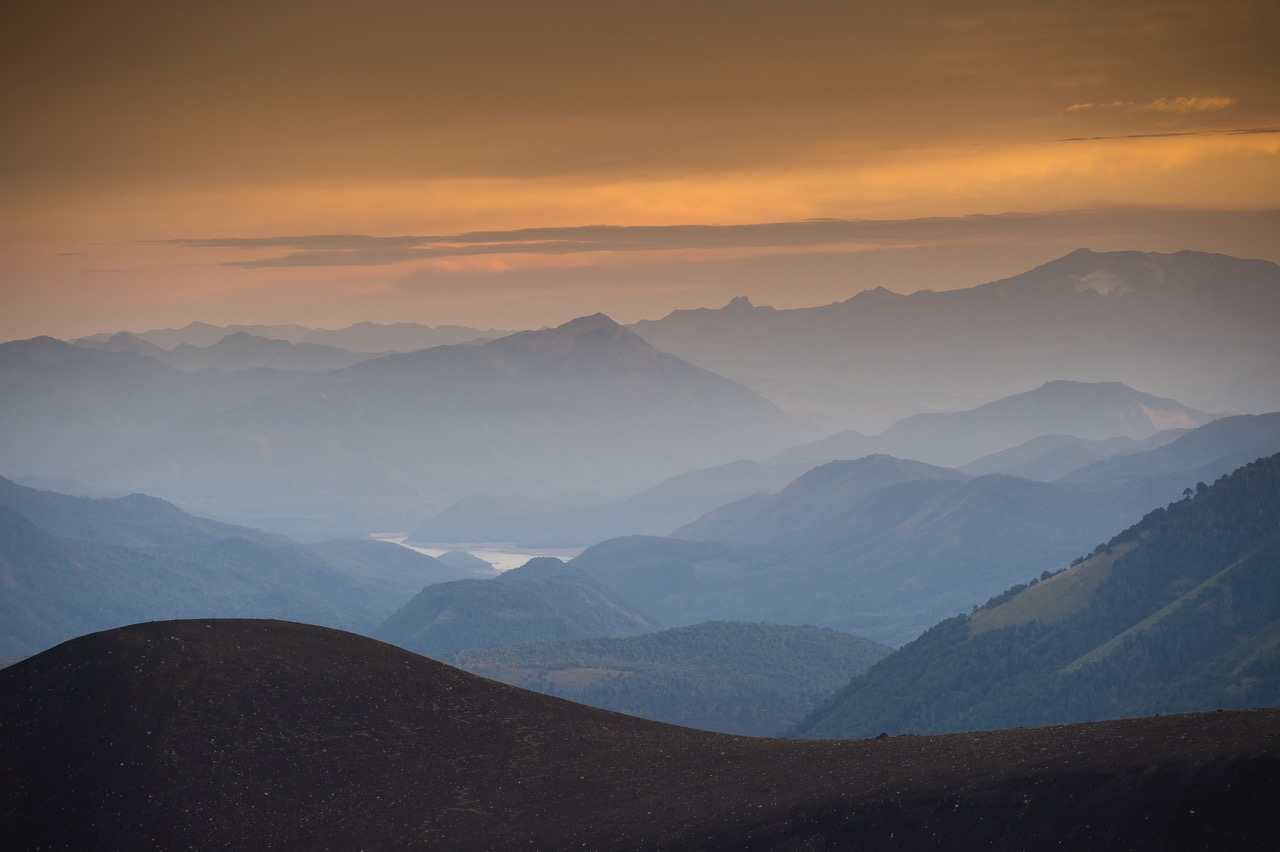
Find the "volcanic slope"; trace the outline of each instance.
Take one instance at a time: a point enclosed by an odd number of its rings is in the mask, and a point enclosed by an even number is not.
[[[740,738],[668,726],[585,707],[501,685],[354,634],[290,623],[234,620],[149,623],[81,637],[0,672],[0,845],[7,849],[509,849],[682,850],[991,848],[1274,850],[1280,836],[1273,805],[1280,790],[1280,711],[1237,712],[962,735],[821,742]]]

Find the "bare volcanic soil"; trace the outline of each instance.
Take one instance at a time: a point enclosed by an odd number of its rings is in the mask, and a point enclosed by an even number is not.
[[[742,738],[678,728],[597,710],[490,682],[374,640],[329,629],[276,621],[212,620],[147,623],[78,638],[0,672],[0,849],[487,849],[691,850],[1009,849],[1280,849],[1280,711],[1225,712],[943,736],[903,736],[851,741],[794,741]]]

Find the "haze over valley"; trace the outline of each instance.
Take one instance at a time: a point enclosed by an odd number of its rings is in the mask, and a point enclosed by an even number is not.
[[[1280,267],[1280,9],[1272,2],[914,4],[561,1],[158,4],[24,3],[6,17],[0,73],[0,294],[0,848],[765,850],[1280,849]]]
[[[915,733],[1277,704],[1273,633],[1280,628],[1275,550],[1280,511],[1273,470],[1280,455],[1280,412],[1270,411],[1279,344],[1256,321],[1196,324],[1227,290],[1241,317],[1274,316],[1280,266],[1187,252],[1171,255],[1077,253],[1007,281],[948,292],[943,326],[928,295],[860,297],[809,311],[767,311],[738,300],[719,311],[680,313],[629,329],[598,313],[551,328],[505,333],[450,328],[439,346],[430,327],[362,325],[323,334],[298,327],[162,329],[62,341],[46,337],[0,343],[2,462],[15,477],[0,480],[0,564],[5,570],[0,656],[23,658],[87,633],[157,619],[270,618],[349,629],[506,683],[659,721],[739,735],[869,736],[881,728]],[[907,414],[879,432],[821,428],[838,414],[793,391],[824,370],[890,385]],[[939,410],[961,374],[986,377],[992,390],[1015,374],[1038,386],[966,408]],[[1066,379],[1111,365],[1122,375],[1259,412],[1210,411],[1113,381]],[[871,370],[847,342],[895,325],[929,346],[881,350]],[[562,550],[501,572],[471,553],[487,547]],[[1030,317],[1065,312],[1092,333],[1041,337]],[[1190,683],[1174,644],[1181,630],[1209,636]],[[702,360],[769,377],[736,381],[653,346],[639,331]],[[1149,671],[1120,698],[1111,687],[1137,652]],[[980,655],[995,641],[1019,664],[999,676]],[[963,684],[921,673],[939,664],[970,673]],[[1056,676],[1035,660],[1039,646],[1055,648]],[[1033,329],[1022,345],[995,330]],[[913,381],[925,363],[937,365],[934,381]],[[1147,552],[1194,554],[1152,563]],[[935,684],[925,696],[902,679]],[[837,399],[863,398],[854,382]]]

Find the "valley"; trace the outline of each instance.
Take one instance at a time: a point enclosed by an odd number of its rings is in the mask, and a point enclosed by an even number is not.
[[[1280,3],[943,0],[895,3],[531,0],[163,3],[6,3],[0,45],[0,851],[883,852],[1274,852],[1280,846]]]
[[[601,313],[544,330],[506,333],[366,324],[330,334],[301,327],[188,328],[2,343],[0,478],[0,657],[22,661],[4,670],[3,723],[97,766],[27,710],[52,688],[68,721],[84,714],[66,695],[111,703],[110,647],[118,641],[159,673],[144,703],[171,740],[245,719],[263,747],[303,773],[342,771],[371,784],[360,759],[300,763],[298,736],[369,737],[412,756],[428,741],[453,756],[445,787],[489,790],[412,827],[366,803],[399,839],[424,829],[465,849],[494,842],[468,813],[508,812],[506,828],[533,844],[631,837],[616,848],[742,848],[743,839],[841,849],[853,830],[895,846],[907,811],[925,828],[998,841],[982,823],[989,802],[1067,790],[1095,820],[1074,828],[1042,811],[998,842],[1060,836],[1101,848],[1160,813],[1139,764],[1244,848],[1266,833],[1254,800],[1214,799],[1210,774],[1274,789],[1280,758],[1262,733],[1280,699],[1276,464],[1280,453],[1280,412],[1267,411],[1271,385],[1253,383],[1249,413],[1213,407],[1228,396],[1189,392],[1205,409],[1118,382],[1024,373],[1035,385],[964,408],[899,375],[911,412],[873,433],[836,429],[773,378],[753,384],[749,357],[727,348],[750,322],[761,340],[798,334],[816,343],[787,367],[799,378],[862,355],[834,348],[828,327],[849,335],[902,299],[864,294],[824,310],[764,312],[745,303],[636,328],[695,359],[676,358]],[[1256,280],[1280,282],[1280,271],[1207,257],[1075,254],[1023,276],[947,296],[955,317],[1003,292],[1017,323],[1035,294],[1091,323],[1101,294],[1077,283],[1139,273],[1123,294],[1141,294],[1151,269],[1178,281],[1188,311],[1209,268],[1244,277],[1238,293],[1272,310]],[[316,831],[363,824],[333,798],[352,795],[347,781],[310,787],[228,754],[239,747],[230,733],[179,765],[142,747],[137,764],[174,783],[154,824],[180,843],[203,813],[241,844],[225,814],[243,790],[285,791],[317,813]],[[26,798],[64,782],[34,769],[0,801],[22,838],[81,837],[116,806],[98,798],[82,820],[15,817]],[[305,673],[323,659],[362,676],[359,687],[311,672],[288,689],[336,726],[324,733],[275,700],[285,659]],[[661,799],[656,766],[674,771],[691,796],[686,813],[631,813],[616,792],[637,784]],[[596,790],[615,790],[604,823],[575,804],[574,784],[527,743],[543,742]],[[224,691],[205,711],[170,695],[162,673],[194,666]],[[1229,359],[1201,363],[1245,394],[1236,371],[1276,356],[1274,340],[1244,336]],[[987,335],[988,353],[966,334],[936,336],[951,361],[983,374],[1007,341]],[[457,724],[517,726],[516,767],[473,742]],[[83,684],[58,686],[50,659],[87,653]],[[828,760],[882,780],[814,786]],[[541,795],[505,793],[531,772],[566,802],[556,812]],[[358,694],[401,709],[360,720],[349,703]],[[791,791],[754,813],[746,785]],[[1165,725],[1201,744],[1186,753],[1167,748]],[[1030,762],[1029,731],[1049,731],[1050,751]],[[730,358],[739,382],[694,365]],[[1102,819],[1101,801],[1121,788],[1127,807]],[[597,730],[588,752],[558,730]],[[1136,343],[1129,365],[1169,353]],[[417,789],[410,764],[395,764],[396,783]],[[103,767],[90,786],[116,790],[121,782]],[[1115,755],[1118,736],[1135,742],[1132,759]],[[1086,376],[1061,352],[1052,369]],[[254,829],[274,833],[289,806]],[[17,741],[7,746],[14,761],[33,760]],[[962,774],[940,756],[965,753]],[[694,328],[706,347],[679,343]],[[1163,369],[1142,377],[1170,388]],[[862,744],[809,746],[809,738]],[[1080,771],[1105,780],[1079,787]],[[1080,358],[1099,341],[1082,335]]]

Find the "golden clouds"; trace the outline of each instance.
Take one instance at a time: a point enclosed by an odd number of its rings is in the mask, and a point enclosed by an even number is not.
[[[1280,206],[1275,128],[1280,128],[1280,7],[1269,0],[1082,2],[998,0],[849,3],[845,0],[649,0],[643,3],[590,0],[378,0],[357,4],[227,1],[215,4],[68,1],[18,4],[0,31],[0,168],[3,271],[10,282],[77,281],[110,267],[156,282],[180,279],[209,300],[221,285],[240,298],[259,286],[282,306],[296,287],[333,295],[411,269],[498,276],[529,270],[653,261],[659,249],[428,257],[415,250],[384,266],[247,268],[224,265],[270,252],[165,246],[154,241],[210,236],[441,234],[597,223],[624,226],[784,222],[812,218],[905,218],[1061,210],[1107,204],[1232,208]],[[794,249],[739,246],[662,249],[664,262]]]
[[[228,2],[196,6],[132,1],[119,4],[26,4],[1,44],[0,107],[23,118],[0,143],[0,169],[10,186],[43,192],[57,185],[119,187],[318,182],[326,185],[409,180],[531,179],[578,174],[625,182],[716,171],[792,168],[819,149],[843,146],[853,155],[876,147],[1007,140],[1010,127],[1060,113],[1059,91],[1072,95],[1077,111],[1127,110],[1186,115],[1224,110],[1226,94],[1249,127],[1274,122],[1277,97],[1263,72],[1277,69],[1268,4],[1228,0],[1209,9],[1198,4],[977,2],[849,3],[830,0],[612,3],[482,0],[473,3],[373,2],[365,5]]]
[[[1118,110],[1181,113],[1193,113],[1222,110],[1239,103],[1239,98],[1218,96],[1206,97],[1188,97],[1184,96],[1171,98],[1161,97],[1145,103],[1124,102],[1098,103],[1087,102],[1074,104],[1066,108],[1065,112],[1075,112],[1098,109],[1113,109]]]

